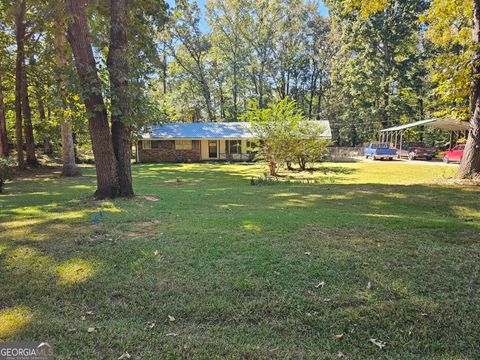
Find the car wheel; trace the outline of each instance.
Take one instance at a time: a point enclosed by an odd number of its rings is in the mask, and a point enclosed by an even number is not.
[[[372,159],[373,161],[377,160],[376,156],[374,155],[373,154]]]
[[[409,153],[408,156],[408,160],[410,161],[415,160],[415,155],[413,153]]]
[[[367,155],[365,155],[365,159],[368,159],[370,157]]]
[[[389,161],[393,161],[393,157],[391,157],[390,156]]]
[[[433,159],[431,157],[427,157],[426,159],[427,161],[431,161]]]
[[[443,161],[444,163],[448,164],[450,162],[447,156],[444,156]]]

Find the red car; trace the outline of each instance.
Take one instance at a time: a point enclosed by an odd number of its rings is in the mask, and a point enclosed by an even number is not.
[[[443,160],[446,164],[453,161],[460,162],[463,156],[465,145],[466,144],[459,144],[457,145],[451,149],[447,150],[444,155]]]

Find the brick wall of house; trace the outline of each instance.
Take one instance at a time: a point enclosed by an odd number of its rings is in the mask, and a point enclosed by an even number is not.
[[[175,150],[175,140],[161,140],[160,143],[160,148],[143,149],[140,141],[139,152],[139,158],[140,162],[148,163],[161,162],[199,162],[201,158],[200,151],[200,144],[192,144],[194,145],[192,150]]]

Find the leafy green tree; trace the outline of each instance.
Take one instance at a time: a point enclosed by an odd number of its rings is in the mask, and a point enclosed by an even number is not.
[[[212,30],[211,36],[212,50],[212,55],[215,59],[215,72],[218,76],[222,76],[226,87],[229,87],[231,92],[231,101],[228,101],[228,96],[220,101],[222,118],[230,119],[237,122],[241,107],[240,101],[242,94],[247,86],[243,76],[245,74],[248,63],[247,57],[250,50],[249,45],[242,35],[242,30],[244,25],[242,16],[244,9],[241,1],[231,0],[210,0],[206,5],[208,22]]]
[[[325,129],[318,121],[307,121],[306,119],[302,119],[297,125],[296,129],[294,129],[287,140],[289,144],[289,148],[288,152],[293,159],[296,159],[301,171],[307,170],[306,169],[307,164],[311,164],[321,160],[326,153],[329,141],[322,136],[325,130]]]
[[[249,106],[243,118],[251,123],[253,132],[258,142],[258,157],[267,162],[271,176],[275,176],[278,170],[278,166],[283,163],[289,165],[293,160],[297,160],[301,170],[305,170],[307,163],[320,160],[325,152],[328,142],[324,139],[321,136],[325,129],[316,121],[308,121],[298,109],[295,101],[286,97],[276,102],[271,102],[267,107],[261,108],[257,101],[250,101]]]
[[[345,137],[351,145],[366,141],[374,135],[379,127],[385,128],[399,123],[402,117],[416,118],[420,119],[423,112],[425,89],[421,78],[425,76],[423,50],[419,42],[420,27],[418,21],[427,4],[423,1],[409,0],[398,2],[391,0],[384,3],[385,7],[377,9],[371,1],[366,8],[362,2],[361,8],[352,7],[352,3],[340,0],[327,1],[332,19],[335,40],[339,45],[339,50],[334,59],[333,66],[333,96],[338,97],[337,121],[344,123],[343,130],[351,129],[350,133]],[[364,12],[376,10],[367,17]]]
[[[431,80],[435,97],[433,107],[436,116],[445,116],[463,120],[468,119],[470,111],[469,106],[471,68],[469,64],[472,58],[473,44],[471,40],[472,6],[469,1],[457,0],[432,0],[428,10],[421,20],[426,24],[425,39],[425,45],[431,52],[428,61]]]
[[[212,102],[210,83],[208,76],[206,59],[211,47],[208,36],[202,33],[199,26],[200,20],[200,9],[196,3],[183,2],[179,2],[170,14],[169,21],[163,32],[163,38],[170,54],[181,68],[185,71],[192,81],[196,82],[203,96],[208,119],[212,122],[216,117]]]

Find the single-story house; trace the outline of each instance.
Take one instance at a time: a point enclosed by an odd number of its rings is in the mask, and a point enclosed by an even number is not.
[[[198,123],[171,123],[148,126],[140,133],[137,143],[137,162],[194,162],[214,160],[245,161],[252,160],[254,155],[251,151],[251,141],[255,141],[250,122],[210,122]],[[326,129],[321,137],[331,138],[331,130],[328,121],[321,121],[321,125]]]

